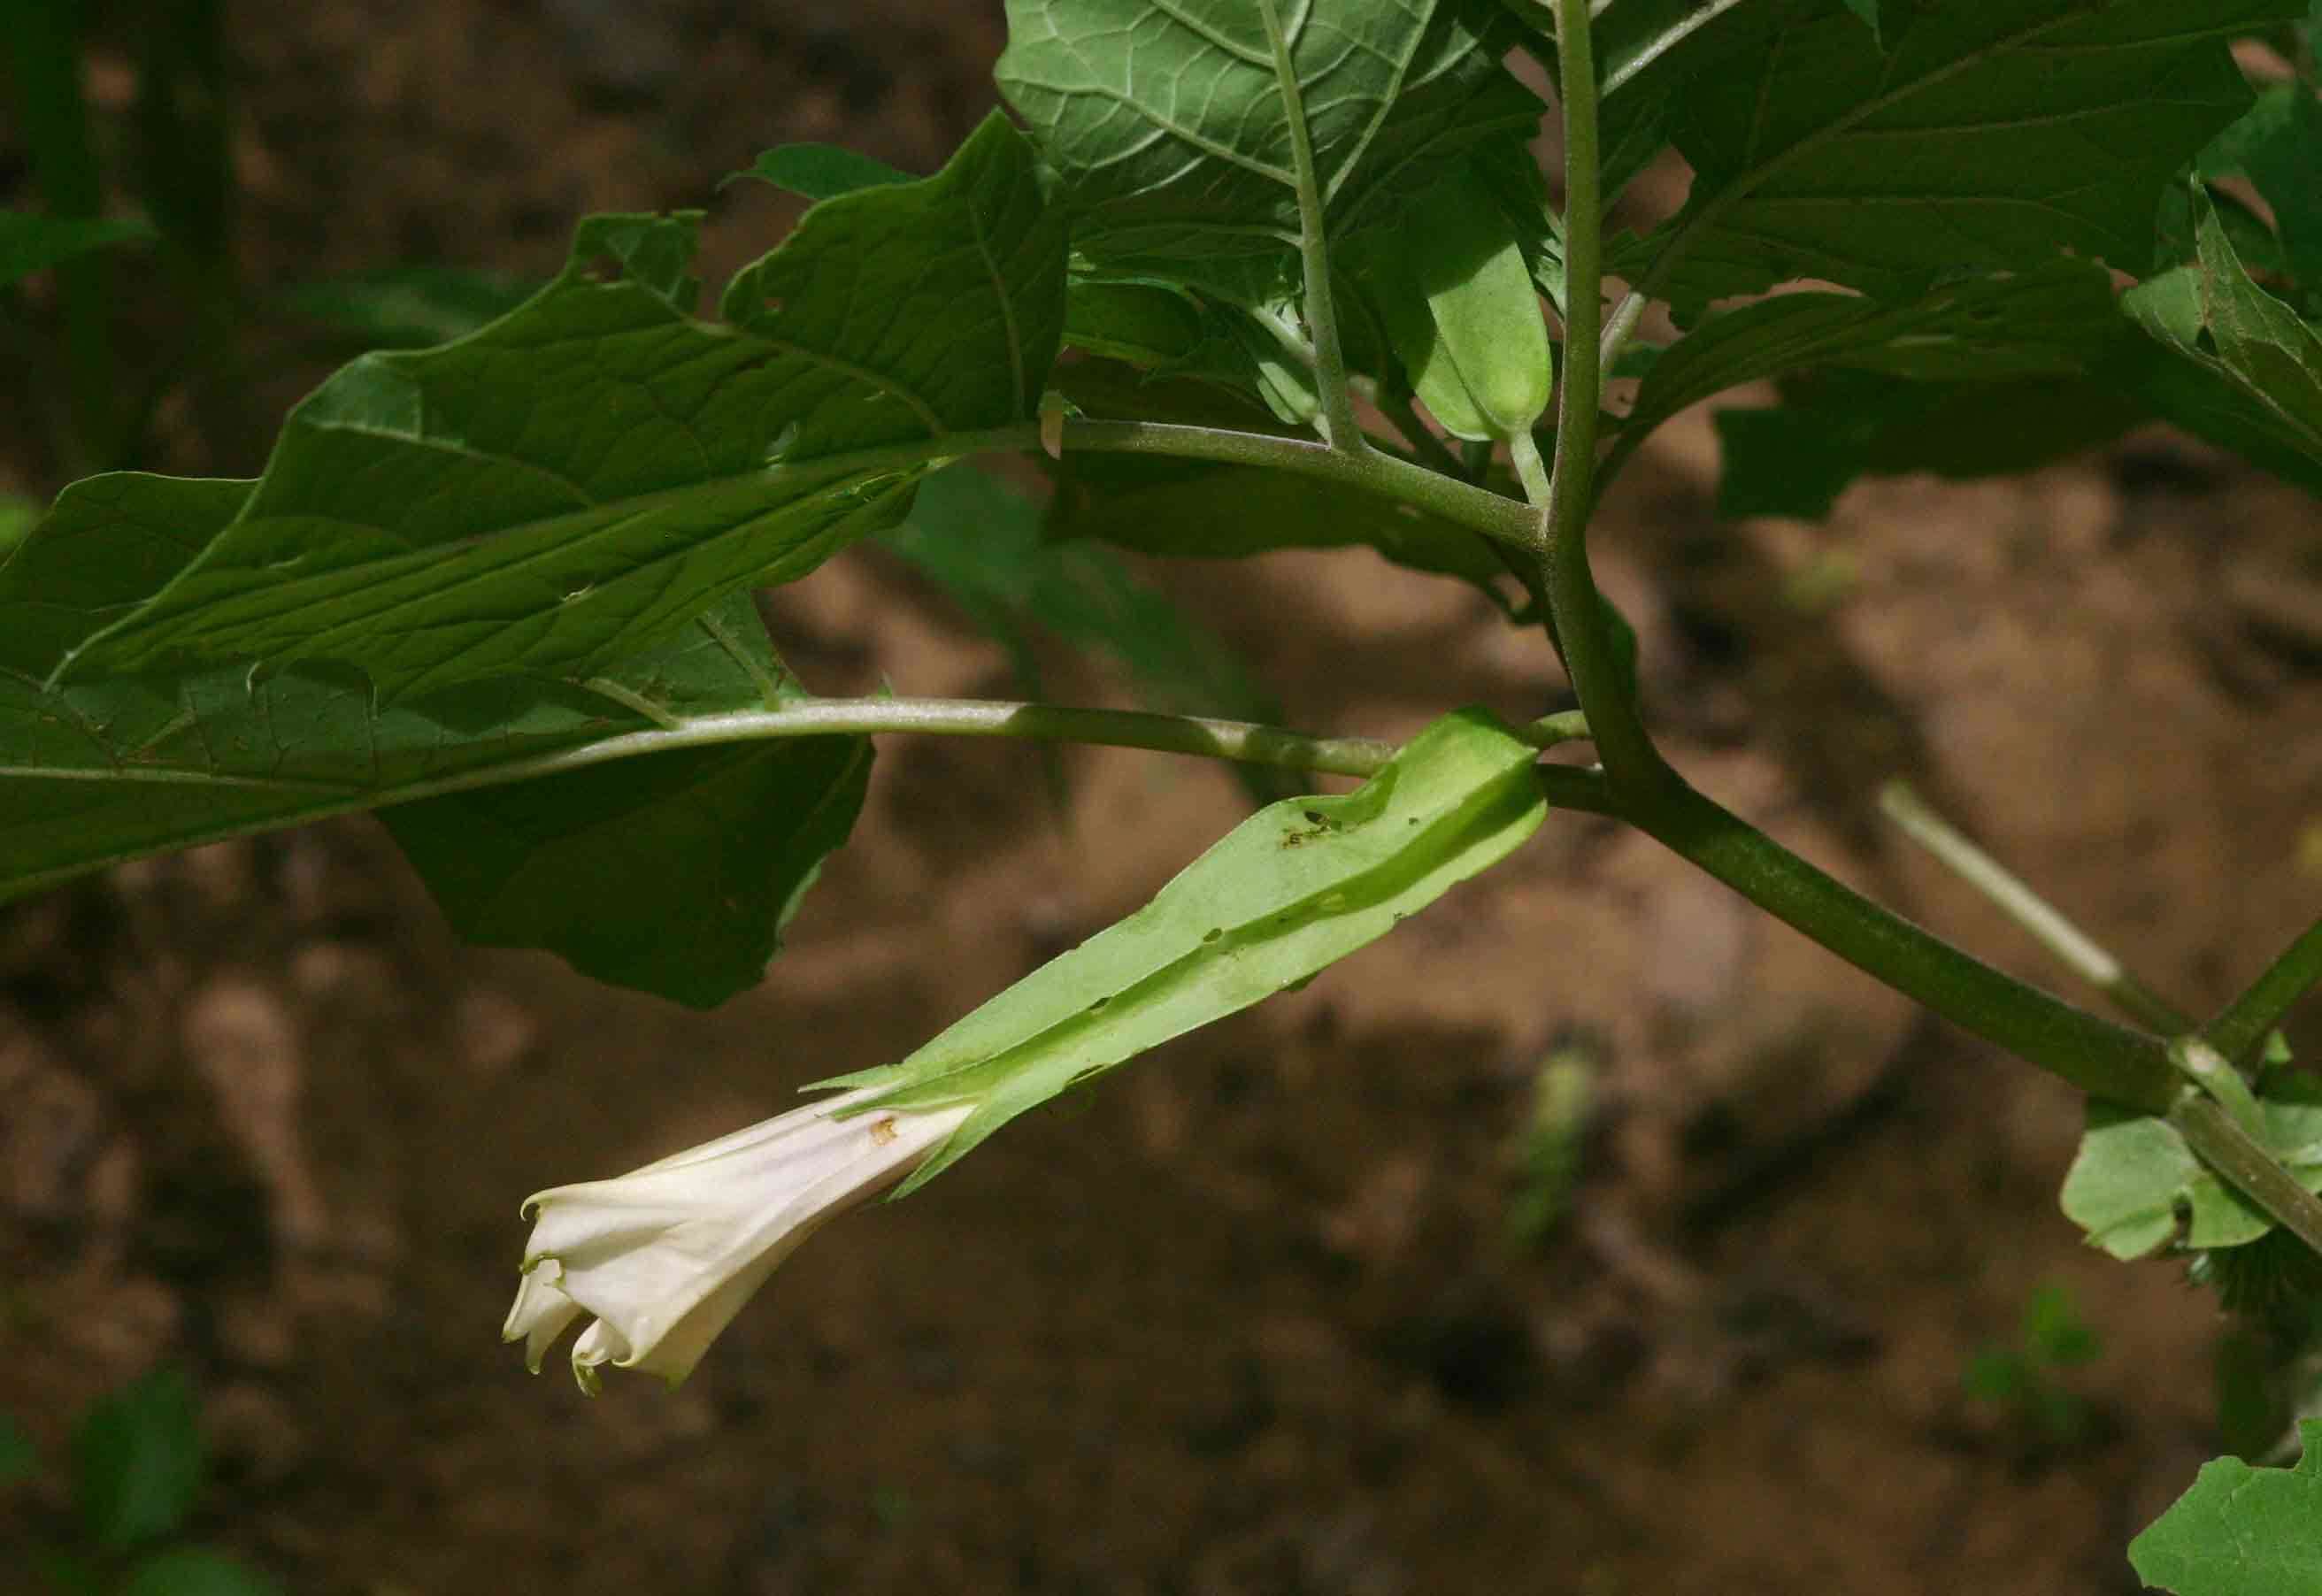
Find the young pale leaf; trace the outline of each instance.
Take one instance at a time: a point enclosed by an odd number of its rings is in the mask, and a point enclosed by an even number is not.
[[[154,227],[141,219],[57,218],[0,208],[0,288],[31,274],[92,251],[119,244],[149,242],[157,236]]]
[[[690,219],[599,218],[583,225],[567,270],[518,312],[440,350],[365,356],[295,410],[255,494],[168,586],[70,654],[64,673],[82,680],[192,662],[342,661],[362,668],[389,703],[454,682],[523,670],[585,678],[674,634],[724,592],[794,578],[906,508],[919,445],[935,457],[947,433],[1030,419],[1062,325],[1063,218],[1042,205],[1028,145],[995,116],[928,180],[861,191],[816,206],[782,246],[728,286],[727,327],[692,320]],[[610,281],[596,275],[606,258],[622,268]]]
[[[164,1368],[143,1376],[93,1404],[75,1432],[76,1504],[89,1537],[105,1550],[121,1551],[166,1536],[182,1525],[199,1490],[203,1464],[196,1401],[190,1382],[181,1372]]]
[[[1148,905],[1018,982],[900,1062],[819,1085],[880,1090],[849,1112],[973,1102],[974,1112],[898,1191],[912,1190],[1015,1117],[1138,1053],[1308,980],[1512,852],[1540,825],[1547,807],[1533,772],[1537,751],[1484,711],[1468,708],[1435,722],[1353,794],[1287,799],[1253,815],[1167,884]]]
[[[2091,1106],[2087,1131],[2061,1190],[2064,1214],[2084,1228],[2091,1244],[2122,1260],[2142,1257],[2173,1237],[2180,1208],[2189,1217],[2183,1241],[2190,1248],[2227,1248],[2254,1242],[2274,1227],[2271,1218],[2204,1168],[2175,1127],[2160,1117],[2134,1114],[2099,1104]],[[2322,1103],[2270,1098],[2261,1100],[2265,1145],[2307,1189],[2322,1192]]]
[[[2137,1576],[2148,1585],[2185,1596],[2312,1596],[2322,1585],[2322,1420],[2305,1418],[2298,1426],[2303,1453],[2294,1469],[2260,1469],[2231,1456],[2204,1464],[2189,1491],[2131,1543],[2127,1554]]]
[[[542,948],[559,953],[584,974],[706,1009],[757,983],[779,947],[782,933],[827,857],[846,842],[864,801],[873,752],[868,738],[823,735],[682,750],[393,807],[380,816],[462,939],[481,945]],[[733,594],[673,644],[616,673],[604,686],[671,719],[778,705],[804,696],[774,656],[748,594]]]
[[[2227,49],[2231,38],[2294,16],[2305,0],[2216,0],[2190,9],[2174,0],[1953,0],[1889,9],[1878,41],[1842,0],[1762,0],[1709,30],[1714,53],[1699,61],[1670,123],[1673,141],[1697,173],[1687,207],[1654,241],[1674,261],[1650,267],[1651,279],[1687,323],[1713,298],[1759,292],[1787,278],[1817,278],[1891,298],[1914,296],[1945,274],[2029,268],[2067,250],[2135,270],[2146,263],[2161,186],[2251,102]]]
[[[1219,255],[1262,258],[1286,275],[1300,224],[1286,105],[1259,0],[1009,0],[1010,41],[994,74],[1061,178],[1063,198],[1074,214],[1074,246],[1099,262],[1130,267]],[[1535,124],[1540,105],[1500,67],[1495,9],[1476,0],[1309,0],[1279,9],[1311,134],[1318,182],[1335,240],[1394,221],[1394,198],[1435,163],[1490,135]]]

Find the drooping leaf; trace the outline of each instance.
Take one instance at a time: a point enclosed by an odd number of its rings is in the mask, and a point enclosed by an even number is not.
[[[517,313],[440,350],[365,356],[294,411],[265,476],[240,514],[161,591],[73,652],[64,670],[79,679],[204,661],[335,660],[360,666],[389,701],[515,670],[586,677],[672,635],[727,591],[801,576],[838,547],[901,514],[920,462],[950,433],[1030,418],[1062,323],[1063,218],[1042,205],[1028,145],[995,116],[933,178],[854,193],[814,207],[785,244],[728,285],[724,327],[690,318],[692,227],[683,219],[599,218],[583,226],[566,272]],[[622,267],[610,282],[592,275],[605,257]]]
[[[818,1084],[891,1089],[864,1108],[976,1100],[975,1111],[900,1190],[921,1185],[1013,1117],[1139,1053],[1305,980],[1513,851],[1540,825],[1547,807],[1532,772],[1537,751],[1485,712],[1470,708],[1436,721],[1353,794],[1287,799],[1253,815],[1174,879],[1148,905],[1008,989],[898,1063]]]
[[[1713,416],[1723,452],[1717,513],[1727,518],[1769,515],[1818,520],[1829,515],[1840,493],[1858,478],[1927,472],[1950,479],[1970,479],[2018,473],[2108,442],[2150,415],[2135,395],[2082,378],[2032,377],[1993,382],[1929,382],[1842,369],[1811,373],[1784,381],[1778,406],[1723,408]]]
[[[2139,1578],[2148,1585],[2185,1596],[2312,1596],[2322,1585],[2322,1420],[2307,1418],[2298,1425],[2303,1454],[2294,1469],[2254,1468],[2236,1457],[2219,1458],[2204,1464],[2189,1491],[2129,1545],[2128,1557]]]
[[[2180,1209],[2187,1218],[2183,1243],[2191,1248],[2231,1248],[2253,1243],[2273,1228],[2273,1220],[2204,1168],[2179,1132],[2166,1119],[2097,1104],[2089,1109],[2089,1126],[2062,1189],[2063,1212],[2087,1232],[2090,1244],[2124,1261],[2146,1255],[2176,1236]],[[2308,1190],[2322,1191],[2322,1102],[2269,1097],[2261,1100],[2265,1145]]]
[[[540,291],[541,285],[499,273],[449,267],[407,266],[344,275],[297,285],[276,295],[276,302],[286,314],[312,323],[371,349],[415,349],[460,339],[517,309]]]
[[[76,1504],[88,1537],[105,1550],[123,1550],[164,1537],[183,1524],[199,1490],[203,1464],[197,1410],[191,1384],[180,1371],[161,1368],[99,1400],[85,1414],[75,1432]]]
[[[0,209],[0,288],[32,274],[92,251],[120,244],[149,242],[158,235],[151,223],[140,219],[64,218]]]
[[[1286,276],[1299,223],[1289,118],[1265,20],[1264,0],[1009,0],[1010,41],[994,75],[1060,177],[1063,198],[1074,215],[1074,246],[1094,260],[1136,269],[1208,256],[1259,257],[1275,276]],[[1499,66],[1494,8],[1470,0],[1306,0],[1278,8],[1312,141],[1317,179],[1334,241],[1393,222],[1394,196],[1436,161],[1488,136],[1536,123],[1540,103]]]
[[[812,201],[822,201],[865,188],[913,182],[912,176],[867,155],[846,148],[818,143],[782,145],[762,152],[749,169],[729,175],[725,183],[754,178]]]
[[[2140,270],[2147,258],[2161,186],[2250,104],[2250,94],[2226,48],[2232,38],[2294,15],[2304,0],[2220,0],[2189,10],[2174,0],[1954,0],[1890,10],[1878,41],[1840,0],[1763,0],[1703,31],[1714,53],[1697,64],[1671,121],[1671,137],[1697,174],[1687,206],[1637,260],[1687,323],[1713,298],[1759,292],[1787,278],[1816,278],[1890,298],[1911,297],[1950,273],[2028,269],[2066,251]],[[1642,266],[1674,248],[1673,266]]]
[[[562,955],[583,974],[708,1008],[758,982],[825,858],[846,842],[864,798],[872,755],[867,737],[819,735],[686,749],[388,807],[380,816],[462,939],[480,945],[544,948]],[[591,686],[617,693],[671,721],[790,703],[806,696],[776,660],[747,594],[735,594],[707,615],[681,640]]]
[[[2107,273],[2092,263],[2056,260],[2019,274],[1953,281],[1903,306],[1836,293],[1798,293],[1778,296],[1707,318],[1661,355],[1648,371],[1623,426],[1619,452],[1632,452],[1652,426],[1726,388],[1814,367],[1839,367],[1924,382],[1994,383],[2085,373],[2119,326]]]
[[[935,473],[926,480],[909,517],[881,541],[937,583],[1018,658],[1020,675],[1029,669],[1028,631],[1037,627],[1085,652],[1111,658],[1128,671],[1142,696],[1157,709],[1276,721],[1280,710],[1227,643],[1138,579],[1110,552],[1083,542],[1059,543],[1044,536],[1041,508],[991,475],[960,464]]]

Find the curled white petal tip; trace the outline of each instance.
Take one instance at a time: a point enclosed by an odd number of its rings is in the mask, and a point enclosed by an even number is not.
[[[535,1221],[503,1339],[526,1341],[527,1364],[536,1373],[545,1352],[577,1318],[594,1316],[572,1345],[571,1365],[583,1391],[596,1394],[603,1365],[654,1372],[674,1387],[691,1371],[718,1335],[783,1258],[822,1222],[900,1181],[919,1166],[974,1111],[971,1102],[925,1109],[866,1110],[838,1117],[877,1092],[866,1088],[797,1109],[610,1180],[552,1188],[528,1198],[523,1211]]]

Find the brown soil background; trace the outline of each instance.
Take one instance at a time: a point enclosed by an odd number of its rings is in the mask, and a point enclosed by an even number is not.
[[[2054,1209],[2080,1113],[2069,1090],[1937,1024],[1609,823],[1559,816],[1520,858],[1307,989],[1148,1057],[1072,1108],[1022,1121],[919,1198],[841,1221],[786,1265],[680,1392],[620,1378],[593,1404],[496,1345],[533,1189],[617,1172],[783,1108],[800,1081],[882,1062],[1141,899],[1245,810],[1228,775],[1154,755],[1074,753],[1066,812],[1039,803],[1035,757],[1011,747],[891,741],[855,843],[834,861],[763,988],[708,1016],[590,985],[551,959],[458,948],[379,830],[353,822],[140,864],[0,915],[0,1401],[55,1452],[82,1404],[162,1357],[194,1372],[217,1471],[197,1527],[307,1592],[990,1591],[1247,1593],[2134,1591],[2121,1549],[2208,1455],[2213,1308],[2168,1265],[2111,1266]],[[1651,705],[1682,769],[1823,864],[2023,973],[2053,979],[2019,935],[1879,827],[1877,783],[1906,774],[2183,1003],[2213,1006],[2263,964],[2322,898],[2322,516],[2305,497],[2166,434],[2005,486],[1864,485],[1827,527],[1714,521],[1714,440],[1701,416],[1673,425],[1613,495],[1600,528],[1608,582],[1644,633]],[[544,273],[580,212],[713,203],[711,278],[770,245],[796,212],[766,190],[709,188],[768,144],[825,138],[929,170],[990,105],[999,5],[424,2],[235,9],[246,273],[259,286],[416,258]],[[1401,735],[1462,701],[1538,714],[1561,688],[1543,647],[1466,592],[1351,554],[1152,570],[1248,656],[1301,726]],[[821,689],[1006,694],[1005,661],[909,572],[867,551],[769,600],[778,646]],[[2075,1382],[2103,1420],[2071,1455],[2038,1455],[1959,1394],[1970,1351],[2006,1338],[2040,1281],[2067,1283],[2104,1345]],[[1598,1051],[1605,1107],[1570,1218],[1539,1252],[1503,1239],[1531,1071],[1572,1036]],[[270,418],[319,376],[260,332],[251,410]],[[1121,682],[1056,660],[1056,697],[1128,703]],[[117,104],[129,68],[100,51],[91,85]],[[183,442],[176,469],[249,472]]]

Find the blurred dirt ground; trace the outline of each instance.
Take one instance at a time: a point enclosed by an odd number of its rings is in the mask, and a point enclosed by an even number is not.
[[[840,1221],[786,1265],[680,1392],[620,1378],[593,1404],[497,1345],[531,1190],[621,1170],[786,1107],[797,1083],[891,1059],[1010,980],[1133,907],[1245,810],[1228,774],[1154,755],[1075,752],[1061,816],[1024,750],[930,741],[882,747],[869,808],[760,990],[707,1017],[590,985],[551,959],[459,949],[379,830],[353,822],[144,863],[0,914],[0,1403],[53,1447],[84,1402],[163,1357],[194,1372],[219,1473],[199,1525],[304,1592],[996,1591],[1348,1596],[1445,1591],[2134,1591],[2121,1548],[2208,1456],[2213,1309],[2166,1264],[2120,1269],[2081,1248],[2053,1199],[2080,1125],[2069,1091],[1928,1020],[1640,839],[1591,817],[1555,816],[1527,853],[1307,989],[1149,1056],[1074,1106],[1022,1121],[919,1198]],[[1682,769],[1823,864],[2025,974],[2053,979],[2020,936],[1879,827],[1877,784],[1905,774],[2184,1004],[2217,1003],[2313,914],[2322,882],[2322,509],[2168,435],[2004,487],[1886,481],[1852,491],[1830,527],[1714,522],[1713,434],[1691,417],[1646,452],[1604,510],[1605,579],[1643,633],[1652,707]],[[402,260],[550,270],[579,212],[712,204],[711,278],[773,242],[793,212],[768,192],[710,187],[768,144],[825,138],[928,170],[988,106],[999,6],[425,0],[388,12],[340,0],[279,19],[238,5],[247,275],[259,286]],[[1299,726],[1401,735],[1457,702],[1538,714],[1559,689],[1543,647],[1467,592],[1351,554],[1151,570],[1248,654]],[[777,643],[819,689],[1006,694],[1007,661],[908,571],[866,551],[768,600]],[[2043,1452],[1961,1397],[1961,1371],[2045,1281],[2068,1284],[2103,1350],[2074,1380],[2097,1418],[2070,1453]],[[1517,1139],[1542,1056],[1576,1041],[1600,1061],[1602,1112],[1569,1215],[1540,1249],[1508,1239]],[[1127,703],[1122,683],[1054,661],[1057,696]],[[320,373],[270,369],[251,402],[273,415]],[[100,100],[130,68],[99,56]]]

